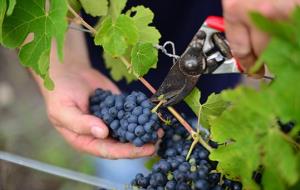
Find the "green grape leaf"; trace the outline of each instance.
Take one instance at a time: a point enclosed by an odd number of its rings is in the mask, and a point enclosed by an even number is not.
[[[221,96],[214,93],[210,95],[205,103],[201,105],[200,114],[200,122],[202,126],[206,128],[210,128],[210,123],[212,119],[219,117],[228,106],[229,105],[228,102],[224,101],[222,97]]]
[[[291,24],[286,22],[275,22],[270,20],[266,18],[262,15],[261,14],[256,12],[252,12],[251,14],[250,12],[250,16],[255,25],[261,30],[273,35],[274,36],[282,37],[283,38],[289,40],[293,38],[292,33],[293,35],[293,28]]]
[[[135,6],[137,7],[132,7],[126,14],[130,16],[130,15],[134,14],[133,15],[132,17],[138,27],[143,27],[147,26],[152,23],[154,17],[154,13],[150,9],[143,6]]]
[[[45,68],[45,66],[39,66],[42,64],[42,60],[49,60],[49,55],[51,47],[51,41],[54,37],[56,40],[58,55],[61,61],[63,58],[63,46],[65,33],[67,29],[67,22],[66,18],[67,10],[67,6],[65,1],[56,0],[52,0],[50,4],[49,10],[46,10],[45,6],[45,1],[23,0],[22,1],[18,1],[11,16],[5,17],[3,24],[3,43],[6,47],[13,48],[20,47],[19,56],[20,60],[23,65],[31,68],[44,79],[51,78],[45,72],[41,72],[40,68]],[[30,33],[34,33],[34,39],[24,45],[24,41]],[[48,51],[47,55],[44,51]],[[50,87],[53,85],[48,85],[46,86]]]
[[[149,169],[147,170],[151,171],[154,165],[155,164],[159,162],[160,158],[159,156],[154,156],[150,158],[145,162],[145,164],[144,165],[146,169]]]
[[[186,103],[197,116],[198,117],[200,112],[201,106],[202,106],[200,102],[201,94],[200,90],[199,90],[196,86],[193,90],[184,100]]]
[[[44,86],[49,90],[53,90],[54,88],[54,83],[48,74],[46,74],[44,80]]]
[[[122,11],[125,7],[127,2],[127,0],[110,0],[110,4],[109,11],[111,16],[114,21],[118,18]]]
[[[161,34],[160,33],[155,27],[149,26],[144,28],[143,28],[139,30],[140,36],[140,37],[139,41],[144,42],[148,42],[153,44],[154,45],[159,44],[159,39],[161,38]]]
[[[16,0],[9,0],[9,5],[7,11],[7,13],[6,13],[8,16],[12,14],[15,6],[16,4]]]
[[[41,75],[47,75],[47,74],[49,67],[50,63],[49,56],[50,51],[51,50],[47,49],[41,54],[41,56],[38,63],[39,68],[37,69],[39,69],[39,73],[41,73]]]
[[[192,110],[198,118],[201,125],[206,128],[210,128],[210,120],[215,119],[213,118],[219,117],[228,106],[228,102],[224,101],[221,96],[214,93],[210,95],[205,103],[203,104],[200,103],[201,93],[199,89],[198,88],[194,88],[192,92],[184,99],[187,104]]]
[[[0,45],[2,42],[2,25],[6,12],[7,7],[6,0],[0,0]]]
[[[94,40],[96,45],[102,45],[104,49],[104,51],[112,55],[113,56],[119,56],[124,55],[127,49],[129,44],[133,44],[132,45],[136,43],[138,39],[138,32],[136,27],[134,23],[131,18],[125,15],[120,15],[117,19],[115,23],[113,21],[111,17],[108,17],[104,19],[101,25],[98,30]]]
[[[156,48],[155,49],[151,43],[137,43],[133,48],[131,54],[131,59],[132,65],[134,72],[140,76],[142,76],[146,74],[151,68],[155,67],[158,60],[158,52]]]
[[[109,70],[110,68],[110,74],[112,78],[116,81],[119,81],[123,79],[124,78],[126,79],[127,83],[129,83],[137,79],[133,74],[129,73],[127,68],[126,67],[121,61],[119,58],[114,58],[108,54],[106,53],[104,53],[104,57],[106,66]]]
[[[135,45],[137,42],[139,37],[138,30],[135,24],[131,18],[125,15],[120,15],[116,21],[116,27],[120,29],[125,38],[130,45]]]
[[[299,177],[299,172],[297,172],[298,167],[297,164],[298,159],[294,156],[294,151],[292,147],[286,141],[282,136],[281,132],[274,130],[269,132],[268,136],[264,139],[265,151],[265,156],[263,157],[265,169],[271,179],[277,179],[277,189],[285,190],[285,181],[290,185],[294,184],[298,181]],[[263,179],[262,182],[266,187],[272,187],[274,182],[270,180]],[[280,150],[280,154],[278,154],[278,150]],[[285,180],[279,180],[283,178]]]
[[[154,45],[158,44],[161,37],[161,35],[158,30],[154,27],[148,25],[152,23],[154,16],[153,12],[148,8],[146,8],[143,6],[138,6],[130,9],[127,13],[127,15],[131,15],[134,14],[132,17],[132,18],[136,25],[138,29],[140,35],[139,36],[139,41],[142,42],[148,42],[153,44]]]
[[[107,14],[108,10],[108,0],[79,0],[85,12],[95,17],[96,16],[103,16]]]
[[[258,91],[249,87],[239,87],[235,89],[222,92],[222,98],[231,103],[227,110],[218,118],[211,121],[211,139],[219,143],[226,143],[217,149],[213,149],[210,155],[210,159],[218,161],[217,170],[222,172],[230,178],[241,180],[245,189],[259,189],[252,179],[252,173],[259,168],[263,167],[262,180],[262,185],[264,190],[271,190],[275,189],[282,190],[295,186],[300,179],[300,154],[299,149],[295,148],[297,135],[300,131],[298,125],[300,122],[300,98],[299,85],[294,82],[300,80],[300,46],[294,43],[300,41],[299,29],[300,27],[300,8],[297,8],[292,18],[288,21],[270,21],[260,15],[255,14],[255,23],[271,35],[271,41],[261,56],[259,61],[265,63],[275,76],[275,79],[268,85],[262,83]],[[278,120],[284,122],[294,121],[296,125],[291,133],[286,134],[281,131]]]

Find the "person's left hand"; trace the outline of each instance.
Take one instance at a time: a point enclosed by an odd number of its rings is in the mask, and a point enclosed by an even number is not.
[[[74,147],[77,150],[100,157],[109,159],[134,158],[149,156],[155,152],[155,148],[153,144],[148,144],[141,147],[136,147],[132,144],[128,143],[121,143],[109,137],[109,129],[102,120],[93,115],[89,114],[89,98],[96,88],[100,88],[111,91],[114,93],[119,93],[118,88],[107,78],[94,69],[87,67],[80,67],[82,68],[72,70],[52,73],[52,77],[55,83],[55,88],[52,92],[47,90],[42,87],[42,92],[44,96],[48,112],[49,118],[53,125],[70,145]]]

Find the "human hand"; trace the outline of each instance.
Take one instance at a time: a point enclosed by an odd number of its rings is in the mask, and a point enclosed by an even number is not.
[[[254,11],[258,12],[270,19],[277,20],[287,19],[294,8],[298,5],[300,5],[300,0],[286,0],[288,1],[280,0],[249,0],[245,1],[237,0],[222,0],[223,6],[225,25],[226,36],[229,42],[233,52],[233,55],[239,60],[241,65],[246,72],[247,73],[254,64],[258,57],[262,52],[265,48],[267,44],[269,39],[267,35],[255,27],[251,21],[249,16],[249,12]],[[260,68],[262,69],[256,74],[260,75],[264,75],[264,68]]]
[[[76,149],[97,156],[110,159],[143,157],[153,154],[155,150],[154,145],[149,144],[142,147],[135,147],[134,145],[127,143],[121,143],[108,137],[109,131],[105,124],[98,118],[89,114],[89,97],[96,88],[101,88],[106,90],[110,90],[114,93],[119,93],[118,88],[108,79],[95,70],[88,68],[84,68],[77,72],[75,71],[70,71],[62,73],[58,72],[52,75],[55,83],[55,87],[54,91],[49,91],[45,89],[42,89],[45,99],[49,118],[54,126],[66,140],[70,144]]]

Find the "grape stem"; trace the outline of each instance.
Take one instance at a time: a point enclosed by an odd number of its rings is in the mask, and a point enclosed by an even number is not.
[[[74,15],[76,19],[78,19],[83,26],[88,29],[91,33],[95,35],[96,34],[96,30],[86,22],[84,20],[69,4],[67,4],[68,10]]]
[[[191,135],[194,138],[192,139],[199,138],[199,143],[205,147],[208,151],[211,151],[211,147],[204,141],[201,135],[200,134],[200,138],[198,137],[199,135],[195,136],[195,134],[197,134],[187,121],[172,107],[167,107],[167,108],[170,112],[183,126]],[[95,36],[95,35],[97,31],[90,25],[86,22],[84,20],[68,3],[68,9],[82,25],[86,28]],[[139,76],[133,71],[132,70],[133,73],[137,78],[150,92],[154,94],[156,91],[156,89],[144,78]],[[127,68],[131,68],[131,64],[124,56],[120,56],[119,59],[124,63]]]
[[[279,131],[279,134],[288,142],[295,146],[299,149],[300,149],[300,144],[299,144],[295,141],[289,136],[281,131]]]
[[[157,111],[159,108],[165,101],[161,100],[151,111],[153,113],[157,113]]]

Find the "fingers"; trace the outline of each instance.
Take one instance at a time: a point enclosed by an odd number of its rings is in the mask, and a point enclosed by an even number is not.
[[[80,134],[86,135],[91,134],[98,138],[105,138],[108,136],[109,132],[105,124],[98,118],[94,116],[82,113],[76,106],[67,106],[63,107],[59,110],[56,111],[59,112],[54,115],[56,119],[59,126],[63,127],[75,133]]]
[[[224,12],[224,16],[226,36],[232,50],[233,55],[239,62],[243,70],[248,74],[250,70],[254,64],[257,59],[257,56],[262,52],[265,47],[267,43],[268,39],[265,34],[259,31],[249,23],[249,19],[246,14],[246,17],[243,9],[249,9],[249,6],[246,5],[242,8],[237,0],[224,0],[223,3]],[[265,73],[263,67],[254,75],[250,75],[255,77],[259,77]]]
[[[244,71],[248,72],[251,67],[256,59],[256,57],[252,49],[251,45],[251,41],[249,32],[246,26],[241,23],[228,20],[225,20],[226,34],[226,36],[229,42],[234,57],[239,60],[240,63],[243,68]]]
[[[91,136],[85,135],[79,135],[73,132],[63,128],[56,128],[72,146],[76,149],[93,155],[105,158],[112,159],[126,158],[128,159],[133,158],[144,157],[152,155],[155,151],[154,145],[150,144],[145,145],[142,147],[135,147],[134,145],[127,143],[120,143],[112,139],[98,139]]]

